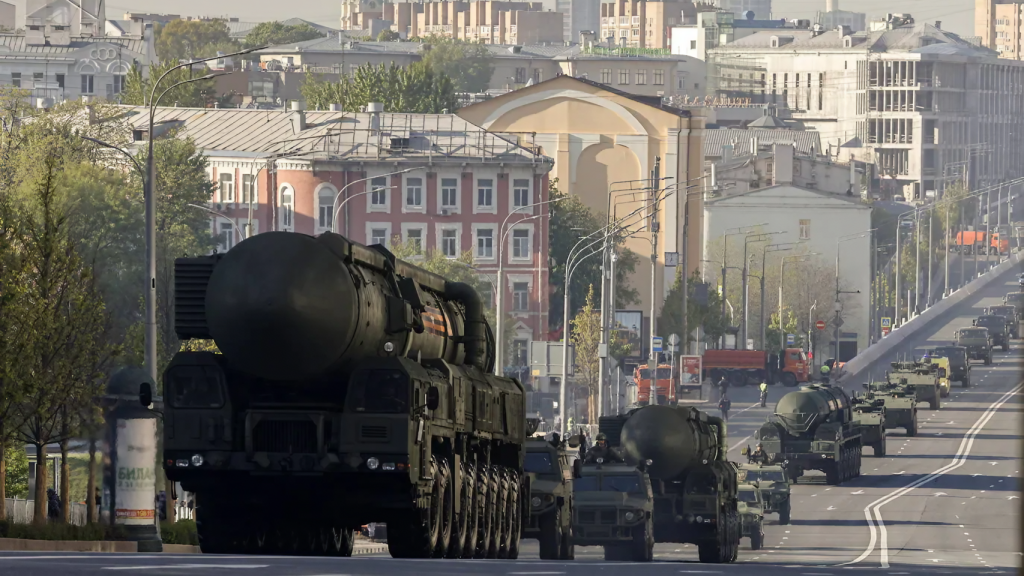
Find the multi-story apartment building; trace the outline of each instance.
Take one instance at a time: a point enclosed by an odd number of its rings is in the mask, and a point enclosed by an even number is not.
[[[554,11],[564,14],[563,25],[563,35],[565,40],[576,41],[583,32],[596,33],[600,28],[600,0],[554,0]]]
[[[0,30],[7,31],[14,31],[16,27],[16,9],[15,5],[7,2],[0,1]]]
[[[363,244],[411,243],[424,251],[436,250],[453,259],[469,251],[473,258],[472,268],[493,292],[482,296],[494,304],[494,289],[503,289],[506,311],[514,320],[513,350],[526,350],[528,341],[545,339],[548,332],[548,211],[542,207],[528,207],[546,200],[552,160],[500,135],[486,131],[454,115],[326,112],[306,111],[297,106],[290,110],[270,110],[158,108],[156,124],[192,138],[209,159],[209,176],[218,186],[209,207],[220,214],[211,219],[211,233],[218,235],[222,252],[239,241],[239,234],[285,231],[316,235],[333,230]],[[140,107],[126,107],[137,131],[146,129],[146,115]],[[493,286],[500,255],[504,262],[504,287]],[[530,220],[515,218],[504,224],[512,210]],[[252,202],[252,228],[248,223]]]
[[[793,118],[820,132],[825,145],[841,151],[842,157],[871,162],[888,192],[915,196],[934,190],[940,193],[948,183],[967,176],[973,186],[1024,173],[1024,153],[1020,141],[1024,133],[1024,96],[1018,88],[1024,75],[1024,64],[997,58],[995,52],[971,44],[930,24],[903,24],[907,19],[894,18],[867,33],[851,34],[849,30],[762,32],[710,51],[707,76],[715,82],[708,92],[788,105]]]
[[[975,13],[975,33],[980,39],[981,45],[996,51],[1001,58],[1019,60],[1024,59],[1024,45],[1022,45],[1022,34],[1024,34],[1024,2],[1018,0],[1010,2],[1001,0],[976,0]]]
[[[564,40],[563,13],[544,11],[541,2],[523,2],[480,0],[467,1],[447,0],[432,2],[379,2],[375,0],[347,1],[342,4],[341,30],[373,30],[375,21],[382,21],[405,38],[411,38],[438,35],[462,40],[492,44],[521,44],[547,42],[560,42]]]
[[[771,20],[748,18],[738,18],[732,12],[717,11],[713,12],[701,12],[696,15],[696,24],[684,24],[670,27],[670,46],[672,54],[689,56],[702,60],[706,59],[707,51],[714,48],[762,31],[798,28],[798,25],[782,20]]]
[[[684,24],[687,12],[692,17],[696,14],[694,4],[687,0],[650,1],[646,0],[616,0],[601,4],[601,29],[599,38],[612,45],[639,48],[670,49],[670,29],[674,26]]]

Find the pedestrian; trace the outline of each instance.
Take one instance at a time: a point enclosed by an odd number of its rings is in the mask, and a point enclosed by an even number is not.
[[[728,413],[731,407],[731,402],[727,395],[723,395],[720,401],[718,406],[721,411],[723,420],[728,421]]]

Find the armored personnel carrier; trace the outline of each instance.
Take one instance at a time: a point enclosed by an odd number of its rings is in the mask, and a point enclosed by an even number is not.
[[[738,468],[726,458],[728,447],[725,421],[691,407],[658,405],[642,407],[623,415],[604,417],[599,420],[600,431],[606,435],[609,445],[620,449],[629,463],[635,465],[651,461],[645,468],[652,485],[654,504],[653,526],[656,542],[690,543],[697,545],[700,561],[706,563],[727,563],[735,561],[738,552],[741,530],[737,504]]]
[[[916,436],[917,430],[917,404],[916,393],[904,386],[887,381],[867,383],[868,393],[865,397],[870,401],[882,401],[885,409],[884,416],[884,424],[887,429],[904,428],[908,437]]]
[[[764,539],[763,523],[764,519],[764,503],[761,492],[757,484],[743,483],[739,485],[738,496],[739,500],[738,509],[741,520],[741,529],[742,537],[749,538],[751,551],[761,549]]]
[[[791,518],[790,482],[783,465],[768,465],[755,463],[740,464],[740,481],[746,483],[755,483],[759,486],[763,501],[763,511],[765,515],[774,513],[779,515],[779,525],[789,525]]]
[[[582,546],[603,546],[605,560],[614,561],[630,560],[640,562],[652,561],[655,540],[653,517],[654,501],[650,477],[645,473],[643,465],[639,467],[621,462],[605,462],[603,458],[598,458],[599,462],[583,464],[581,476],[574,483],[575,506],[573,520],[573,542]]]
[[[249,237],[224,254],[175,260],[175,331],[180,339],[213,339],[221,353],[177,352],[164,374],[164,467],[167,477],[196,495],[197,532],[203,553],[350,555],[353,529],[371,522],[387,523],[389,552],[395,557],[513,558],[518,555],[521,529],[530,514],[530,486],[523,468],[525,449],[525,390],[519,381],[494,375],[494,339],[478,292],[470,285],[451,281],[400,260],[380,245],[366,247],[331,232],[315,237],[289,232],[270,232]],[[275,497],[276,513],[264,513],[267,495]]]
[[[785,465],[789,476],[795,481],[807,470],[818,470],[825,473],[827,483],[831,485],[839,484],[860,474],[862,440],[861,427],[855,421],[849,397],[841,388],[824,385],[811,385],[789,393],[782,397],[777,404],[773,416],[755,432],[755,438],[762,443],[771,463]]]
[[[570,560],[574,558],[574,546],[572,538],[573,481],[580,476],[581,462],[570,454],[570,449],[579,446],[578,437],[557,441],[531,436],[526,442],[524,470],[529,479],[531,513],[522,528],[522,538],[539,540],[539,555],[542,560]],[[527,431],[533,434],[539,423],[539,419],[527,418]]]
[[[925,362],[891,362],[891,370],[887,372],[887,382],[891,385],[912,392],[918,403],[928,402],[931,409],[936,410],[941,409],[941,391],[937,365]]]
[[[862,437],[862,446],[872,446],[874,456],[881,457],[886,456],[886,407],[884,398],[870,398],[854,395],[851,399],[855,423],[860,426]]]

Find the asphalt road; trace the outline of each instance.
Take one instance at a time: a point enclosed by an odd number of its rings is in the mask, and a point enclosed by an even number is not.
[[[1024,345],[1015,340],[1009,352],[996,352],[993,366],[973,365],[974,386],[968,389],[955,388],[940,410],[922,409],[919,436],[906,439],[901,430],[890,433],[887,458],[863,457],[862,476],[837,487],[825,486],[822,477],[806,476],[793,489],[793,524],[780,526],[770,515],[764,549],[753,553],[744,539],[738,563],[731,565],[697,564],[694,546],[658,544],[655,562],[641,567],[645,574],[748,574],[755,570],[763,576],[826,576],[871,570],[894,576],[945,574],[1014,573],[1021,565],[1019,524],[1020,504],[1022,381],[1024,377]],[[603,563],[600,548],[578,548],[575,562],[538,561],[536,542],[525,541],[520,561],[432,560],[396,560],[381,554],[344,559],[191,555],[0,553],[0,574],[51,576],[124,573],[171,574],[244,574],[286,576],[352,576],[412,573],[417,574],[539,576],[630,575],[641,566],[627,562]],[[1003,294],[1017,289],[1016,276],[1021,270],[1013,270],[933,323],[931,328],[909,341],[904,352],[929,343],[948,342],[954,329],[968,325],[983,307],[999,303]],[[730,456],[739,461],[739,452],[786,388],[771,387],[769,408],[760,408],[754,388],[732,389],[734,411],[729,418]],[[890,358],[886,358],[876,367],[880,376]],[[846,388],[858,387],[860,382],[848,382]]]

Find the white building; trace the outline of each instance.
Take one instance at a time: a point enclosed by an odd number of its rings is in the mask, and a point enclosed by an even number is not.
[[[1019,87],[1024,81],[1024,63],[997,58],[994,53],[929,24],[906,24],[907,18],[888,18],[880,30],[852,34],[849,29],[761,32],[711,50],[708,57],[709,93],[789,105],[793,118],[822,134],[823,146],[842,147],[842,159],[851,158],[872,163],[887,195],[904,194],[909,198],[960,180],[966,171],[973,187],[1024,174],[1024,96]]]
[[[14,31],[16,28],[16,9],[15,5],[7,2],[0,1],[0,30]]]
[[[772,9],[771,0],[714,0],[714,4],[721,10],[733,13],[736,17],[743,17],[746,12],[752,12],[755,18],[767,19],[771,18]]]
[[[103,36],[106,22],[104,0],[26,0],[26,37],[34,44],[44,44],[44,38],[60,41],[60,37]]]
[[[816,19],[816,23],[820,25],[825,29],[834,29],[840,26],[847,26],[852,32],[860,32],[867,29],[867,15],[863,13],[854,12],[842,10],[835,10],[826,12],[818,12]]]
[[[672,27],[670,32],[671,50],[672,54],[683,55],[705,60],[708,50],[760,32],[795,27],[792,23],[782,20],[755,19],[753,15],[748,13],[747,17],[738,17],[731,12],[699,12],[697,16],[697,25],[687,24]]]
[[[804,242],[802,252],[819,254],[812,257],[819,266],[828,266],[835,262],[837,246],[841,247],[839,275],[843,291],[853,292],[859,290],[859,294],[842,294],[841,358],[848,358],[868,346],[871,242],[868,236],[838,243],[838,239],[871,229],[871,208],[857,197],[819,192],[791,184],[793,166],[775,163],[774,185],[743,193],[730,193],[725,189],[721,196],[704,198],[704,235],[705,259],[714,259],[708,248],[720,245],[726,230],[742,227],[756,227],[765,232],[772,232],[771,243]],[[785,289],[791,297],[784,297],[788,308],[792,307],[792,295],[800,290],[798,283],[799,274],[790,274],[787,269]],[[819,301],[815,310],[817,318],[831,318],[833,301]],[[704,277],[714,285],[720,281],[716,264],[707,264]],[[806,303],[806,309],[791,310],[799,320],[801,329],[806,329],[810,303]],[[752,313],[748,325],[748,338],[756,339],[759,328]],[[729,255],[735,254],[734,247],[744,243],[742,236],[732,236],[729,240]],[[728,286],[735,287],[740,280],[739,272],[729,271]],[[783,251],[770,256],[767,265],[778,267]],[[752,248],[756,258],[755,270],[761,266],[761,250]],[[749,291],[751,303],[761,296],[753,286]],[[769,294],[765,305],[774,308],[771,302],[777,303],[777,295]],[[728,262],[729,266],[742,266],[742,256]],[[834,289],[821,290],[825,298],[834,298]],[[819,336],[822,342],[831,341],[831,334]],[[824,359],[828,348],[819,348]]]

